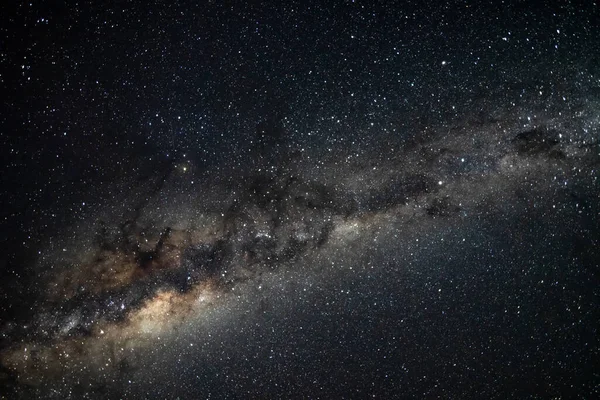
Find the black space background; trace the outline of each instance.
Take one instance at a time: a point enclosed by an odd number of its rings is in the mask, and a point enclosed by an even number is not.
[[[0,6],[0,191],[0,241],[1,319],[27,319],[36,293],[36,270],[28,267],[39,244],[79,218],[77,207],[83,200],[93,205],[90,188],[127,175],[142,176],[160,174],[186,155],[198,166],[225,175],[252,157],[250,141],[259,123],[283,123],[291,143],[317,147],[339,144],[378,142],[381,128],[455,121],[479,100],[522,86],[533,88],[547,84],[557,72],[581,69],[600,75],[599,49],[600,15],[597,2],[388,2],[303,2],[278,6],[261,2],[12,2]],[[275,395],[294,397],[305,383],[317,380],[322,387],[317,396],[363,398],[374,384],[381,398],[412,397],[498,398],[502,394],[512,398],[542,395],[591,398],[598,392],[598,270],[600,226],[597,185],[562,193],[558,204],[586,203],[584,213],[573,209],[563,217],[577,229],[564,229],[562,223],[520,209],[463,227],[473,242],[490,240],[497,254],[462,253],[449,263],[444,248],[423,255],[430,270],[409,271],[402,289],[375,276],[358,282],[356,290],[381,301],[390,292],[413,293],[412,298],[387,299],[395,304],[379,308],[362,304],[342,305],[316,322],[309,306],[289,321],[274,311],[273,321],[286,333],[260,339],[284,349],[291,335],[302,353],[296,369],[309,375],[298,377],[298,388],[287,376],[280,379],[290,384]],[[374,359],[360,356],[386,350],[377,338],[402,337],[404,357],[421,360],[404,381],[399,377],[403,367],[392,361],[374,364]],[[202,390],[240,396],[232,379],[207,379]],[[476,360],[471,377],[452,373],[449,353]],[[434,292],[419,292],[433,276],[442,292],[461,281],[461,295],[442,300]],[[181,377],[181,396],[194,391],[191,375],[202,369],[187,367],[172,373]],[[377,322],[391,320],[390,313],[408,319],[417,312],[421,320],[407,329]],[[500,309],[508,304],[515,310],[524,303],[520,318],[502,320]],[[456,309],[468,320],[448,321],[438,316],[446,309]],[[474,277],[468,265],[489,265],[490,276]],[[231,336],[226,340],[251,350],[252,338]],[[262,385],[238,375],[239,385],[261,392]],[[327,125],[331,115],[343,116],[342,128]],[[585,311],[564,312],[564,304],[583,304]],[[559,286],[535,288],[539,280],[561,281]],[[549,338],[537,325],[558,327]],[[225,373],[230,366],[216,362],[211,368]],[[517,343],[510,354],[500,351],[508,343]],[[315,331],[298,332],[298,326],[314,325]],[[388,270],[402,269],[388,259]],[[529,276],[516,275],[519,270],[535,271]],[[317,130],[325,133],[309,137],[305,133]],[[340,354],[323,356],[330,348]],[[570,322],[582,321],[568,331]],[[440,68],[443,60],[452,68]],[[456,236],[448,231],[448,243]],[[541,201],[540,209],[552,206]]]

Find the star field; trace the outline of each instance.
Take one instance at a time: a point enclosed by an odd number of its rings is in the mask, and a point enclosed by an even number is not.
[[[541,6],[526,2],[357,2],[155,2],[25,3],[2,7],[0,63],[0,151],[2,155],[0,210],[0,398],[181,398],[593,398],[598,391],[598,269],[600,233],[599,182],[600,43],[598,3],[569,1]]]

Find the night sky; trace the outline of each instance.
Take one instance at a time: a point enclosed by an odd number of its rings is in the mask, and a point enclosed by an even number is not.
[[[0,399],[79,399],[414,398],[419,399],[594,398],[600,396],[600,6],[597,1],[529,2],[525,1],[354,1],[280,2],[193,1],[11,2],[0,7]]]

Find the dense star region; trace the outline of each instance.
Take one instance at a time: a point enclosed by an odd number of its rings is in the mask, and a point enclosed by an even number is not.
[[[565,2],[540,8],[526,3],[449,1],[435,3],[342,1],[289,4],[218,2],[67,4],[24,3],[2,10],[1,31],[7,45],[0,50],[1,130],[0,379],[0,399],[181,398],[592,398],[598,396],[600,217],[600,48],[598,3]]]

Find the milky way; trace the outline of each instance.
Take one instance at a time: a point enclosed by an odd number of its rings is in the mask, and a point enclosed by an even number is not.
[[[120,31],[114,38],[95,15],[89,36],[103,38],[91,53],[78,39],[60,51],[58,32],[50,44],[55,53],[81,60],[65,73],[81,90],[66,89],[56,122],[41,101],[59,98],[59,92],[48,88],[58,79],[50,69],[27,101],[10,103],[16,114],[35,113],[30,134],[44,123],[51,134],[40,146],[5,137],[8,161],[3,184],[7,191],[3,230],[0,397],[5,398],[439,398],[587,397],[598,390],[598,268],[600,241],[600,122],[599,71],[585,54],[598,43],[581,44],[576,33],[563,40],[572,45],[573,59],[547,56],[563,50],[560,40],[576,23],[569,8],[563,27],[549,29],[547,14],[524,10],[515,24],[504,19],[482,32],[495,10],[476,18],[463,3],[455,15],[475,19],[478,34],[448,24],[451,12],[419,10],[414,25],[356,9],[346,14],[335,7],[314,11],[282,10],[280,22],[265,7],[233,9],[212,5],[199,21],[169,7],[167,13],[182,17],[157,34],[155,17],[148,17],[149,30]],[[111,80],[118,70],[103,62],[92,80],[97,56],[114,53],[127,73]],[[445,21],[448,31],[433,38],[417,22]],[[122,36],[131,39],[137,65],[126,58],[128,44],[114,45]],[[549,50],[529,53],[526,48],[539,45],[551,30]],[[35,74],[24,60],[19,80]],[[466,42],[479,57],[460,52]],[[44,30],[48,20],[38,18],[33,25]],[[412,31],[417,38],[393,45]],[[385,5],[408,20],[410,13]],[[317,37],[311,28],[328,27]],[[513,54],[502,48],[516,42]],[[389,60],[403,53],[406,60]]]
[[[290,165],[263,165],[264,173],[241,174],[237,181],[200,184],[194,193],[185,193],[190,210],[185,213],[165,199],[173,199],[169,188],[181,186],[181,180],[200,180],[180,164],[168,165],[158,180],[143,183],[147,196],[120,220],[118,215],[107,215],[81,227],[83,236],[64,238],[47,257],[39,257],[40,268],[53,265],[47,280],[42,280],[42,293],[33,320],[22,326],[5,325],[5,335],[24,338],[3,351],[3,364],[21,383],[37,386],[45,381],[69,376],[74,382],[118,379],[144,368],[146,355],[152,348],[165,353],[170,346],[182,347],[181,337],[202,343],[216,326],[227,325],[249,313],[255,319],[275,303],[279,286],[305,280],[333,279],[352,282],[353,270],[386,269],[388,264],[362,263],[369,251],[385,259],[397,260],[399,270],[413,268],[407,258],[420,248],[419,238],[435,242],[442,231],[453,228],[468,231],[482,219],[496,218],[553,220],[547,214],[574,213],[567,208],[571,198],[579,197],[577,184],[597,188],[598,151],[561,129],[561,122],[535,123],[523,128],[516,120],[476,126],[458,126],[451,132],[434,133],[427,141],[398,144],[398,148],[378,149],[382,160],[361,165],[362,160],[332,159],[322,170],[295,169]],[[575,207],[587,215],[597,215],[598,205],[591,199],[582,199]],[[231,193],[212,210],[206,203],[211,191]],[[472,246],[471,240],[452,238],[450,255]],[[136,187],[130,187],[134,199],[139,197]],[[400,299],[413,293],[397,293]],[[582,237],[583,242],[596,239]]]

